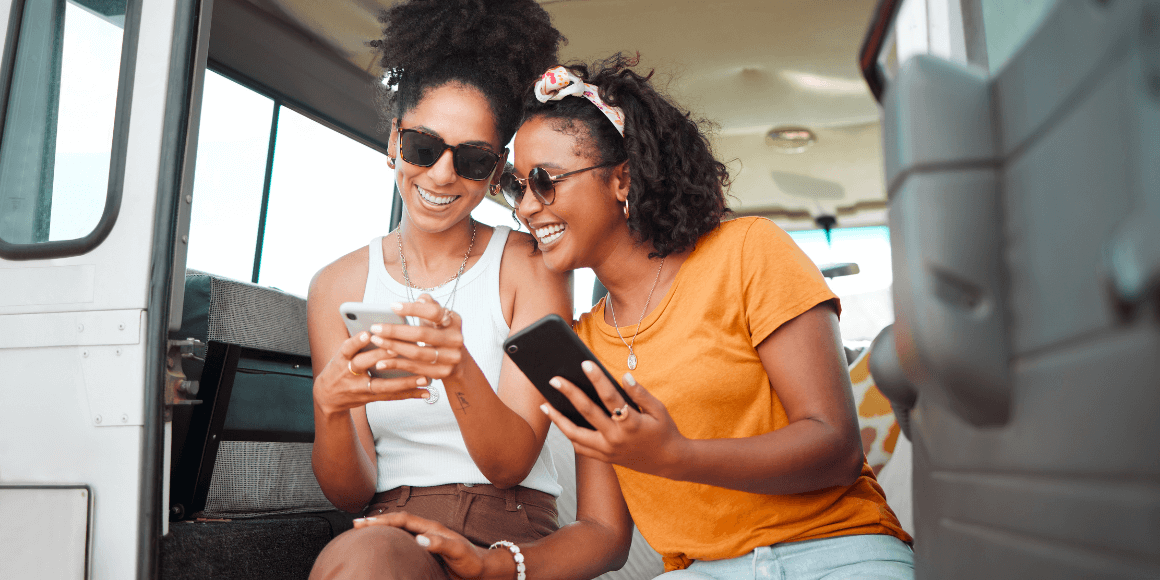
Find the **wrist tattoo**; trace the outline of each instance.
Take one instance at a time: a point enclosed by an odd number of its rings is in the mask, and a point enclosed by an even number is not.
[[[466,412],[466,409],[470,406],[463,392],[456,392],[456,396],[460,406],[460,409]]]

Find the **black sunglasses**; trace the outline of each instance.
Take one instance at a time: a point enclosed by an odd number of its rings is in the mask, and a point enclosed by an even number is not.
[[[470,180],[479,181],[487,179],[492,173],[500,159],[500,155],[483,146],[468,144],[450,146],[440,137],[415,129],[400,128],[401,120],[396,120],[399,143],[399,153],[405,161],[415,166],[432,167],[448,148],[452,151],[454,171],[460,176]]]
[[[590,170],[618,165],[624,161],[616,161],[593,166],[554,176],[550,175],[546,170],[540,167],[532,168],[527,179],[522,179],[507,171],[501,176],[500,187],[505,198],[511,207],[516,208],[522,200],[526,189],[525,185],[530,188],[541,204],[546,206],[554,203],[555,189],[554,184],[568,177]]]

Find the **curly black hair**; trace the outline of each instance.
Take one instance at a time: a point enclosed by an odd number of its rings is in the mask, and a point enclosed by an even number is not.
[[[456,82],[476,88],[486,97],[494,115],[501,144],[509,143],[519,123],[521,99],[541,73],[557,61],[558,46],[567,40],[552,25],[549,14],[534,0],[409,0],[382,12],[383,38],[369,43],[378,50],[381,65],[386,72],[384,87],[380,92],[380,110],[386,122],[402,116],[417,105],[427,90]]]
[[[629,215],[628,224],[641,243],[650,242],[655,250],[649,257],[662,257],[692,248],[700,237],[717,227],[730,211],[725,202],[725,192],[731,182],[727,167],[714,157],[710,144],[701,127],[706,121],[696,120],[655,89],[650,80],[653,73],[642,76],[629,68],[638,64],[639,58],[618,54],[593,64],[570,64],[566,67],[589,84],[597,86],[601,100],[624,111],[625,129],[623,138],[604,114],[585,98],[569,98],[541,103],[532,94],[525,98],[523,122],[539,117],[555,120],[555,128],[563,133],[575,136],[584,150],[575,152],[601,164],[628,160],[631,181],[628,195]]]

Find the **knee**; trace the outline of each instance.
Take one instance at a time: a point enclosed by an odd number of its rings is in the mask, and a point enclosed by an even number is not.
[[[388,526],[372,526],[364,528],[348,530],[331,541],[320,554],[314,565],[310,576],[310,580],[322,580],[356,578],[399,578],[397,572],[421,570],[439,565],[427,551],[416,543],[414,536],[403,530]]]

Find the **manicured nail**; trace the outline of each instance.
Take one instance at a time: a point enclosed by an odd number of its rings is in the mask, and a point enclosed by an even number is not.
[[[631,386],[636,386],[637,383],[631,373],[625,373],[624,378],[625,383]]]
[[[402,310],[403,308],[403,304],[396,302],[397,303],[392,303],[390,307],[395,311],[397,312]]]
[[[367,520],[367,518],[357,518],[353,520],[353,523],[365,523]]]
[[[431,543],[430,539],[423,535],[417,535],[415,538],[418,544],[423,547],[428,547]]]
[[[370,327],[370,331],[373,333],[377,334],[382,332],[383,328],[381,324],[375,324]]]
[[[593,362],[585,360],[581,363],[582,369],[586,372],[592,372],[596,370],[596,366]]]
[[[385,369],[387,365],[385,361],[380,361],[376,363],[376,368],[380,370],[381,370]]]
[[[547,404],[546,403],[539,406],[540,410],[546,415],[550,414],[549,413],[549,408]]]
[[[386,355],[394,357],[398,355],[393,351],[389,349],[386,349]]]
[[[416,381],[417,385],[422,386],[426,385],[428,381],[429,380],[425,377],[419,377]]]
[[[359,338],[361,341],[365,341],[369,339],[369,333],[365,332],[361,333],[360,332]]]
[[[563,385],[559,378],[555,377],[551,379],[550,378],[549,383],[554,388],[558,389],[562,388]]]
[[[370,339],[372,343],[378,346],[382,346],[384,343],[384,339],[376,335],[372,335],[371,339]]]

